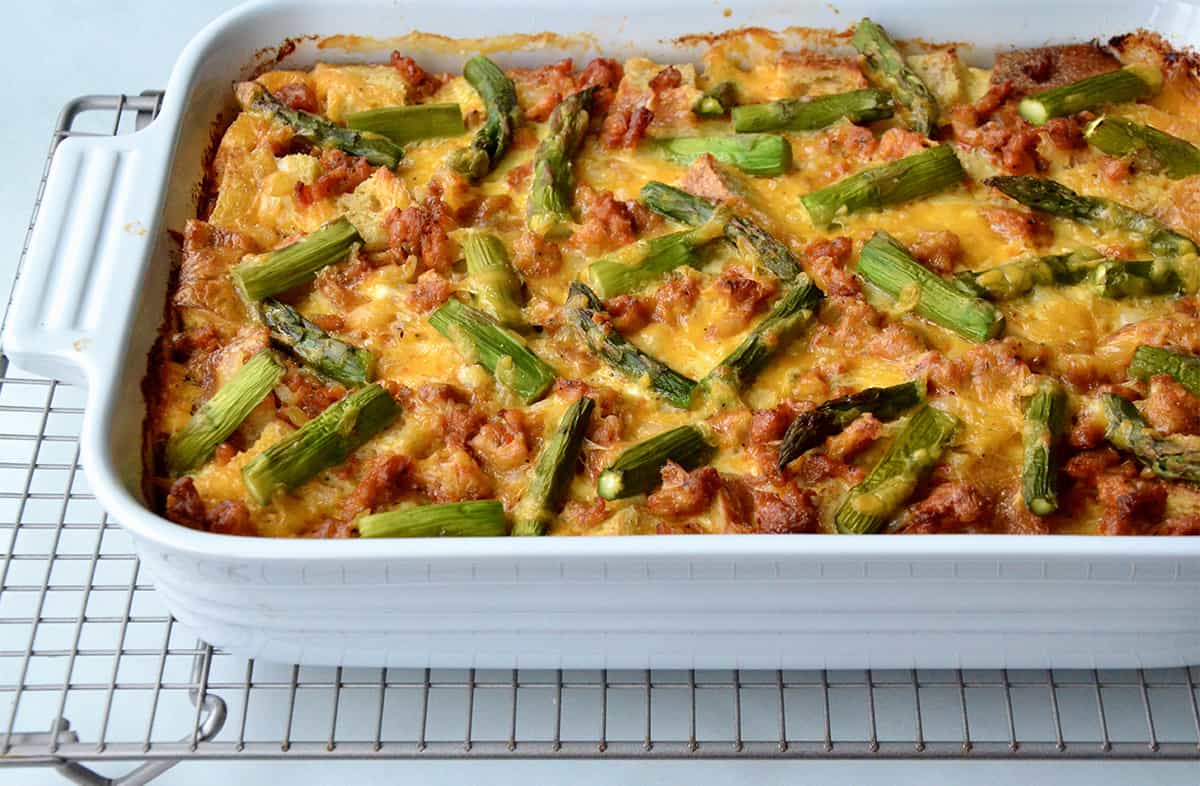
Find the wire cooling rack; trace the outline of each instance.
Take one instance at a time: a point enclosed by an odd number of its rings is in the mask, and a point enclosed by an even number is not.
[[[180,760],[199,758],[713,758],[826,757],[859,758],[1200,758],[1197,668],[1135,671],[679,671],[509,671],[309,668],[247,661],[201,642],[167,613],[142,573],[128,537],[95,503],[79,463],[78,435],[85,397],[80,388],[19,374],[0,356],[0,691],[0,765],[51,765],[75,783],[145,784]],[[90,96],[72,101],[63,111],[50,148],[69,135],[123,133],[145,126],[158,111],[160,93],[135,96]],[[127,776],[103,779],[84,763],[107,759],[133,761]]]

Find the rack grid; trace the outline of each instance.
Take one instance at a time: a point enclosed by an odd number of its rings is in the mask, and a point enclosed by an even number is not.
[[[85,400],[82,389],[20,373],[0,359],[0,766],[52,765],[74,783],[144,784],[183,759],[294,758],[334,759],[529,758],[927,758],[1200,759],[1199,668],[1125,671],[575,671],[310,668],[249,661],[203,643],[167,613],[142,572],[128,536],[99,509],[80,466],[78,438]],[[46,168],[59,141],[69,136],[129,133],[153,120],[162,96],[150,90],[140,95],[87,96],[68,103],[54,133]],[[135,762],[127,775],[111,781],[98,775],[85,763],[107,759]]]

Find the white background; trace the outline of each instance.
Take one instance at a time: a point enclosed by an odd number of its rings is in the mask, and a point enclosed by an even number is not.
[[[49,137],[59,110],[68,99],[85,93],[133,93],[164,86],[173,61],[188,39],[208,21],[237,3],[233,0],[190,0],[186,2],[46,0],[6,7],[7,110],[4,117],[4,143],[0,150],[0,250],[0,295],[8,291],[23,239]],[[214,762],[180,765],[154,781],[155,786],[286,783],[295,786],[332,783],[375,784],[573,784],[750,784],[819,783],[825,786],[976,784],[1200,784],[1200,764],[944,762],[608,762],[417,762],[336,763],[332,762]],[[47,769],[0,769],[0,783],[32,786],[65,782]],[[119,763],[98,767],[107,775],[119,775],[130,767]]]

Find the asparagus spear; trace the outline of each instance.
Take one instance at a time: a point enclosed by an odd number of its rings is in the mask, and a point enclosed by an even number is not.
[[[271,331],[273,339],[287,347],[307,365],[320,374],[351,386],[360,386],[372,380],[375,358],[369,351],[348,344],[330,335],[289,306],[273,299],[268,299],[262,304],[261,313],[264,322]]]
[[[1023,438],[1022,493],[1026,507],[1035,515],[1044,516],[1054,512],[1058,506],[1057,490],[1058,484],[1057,466],[1055,460],[1056,445],[1062,434],[1066,421],[1066,393],[1059,381],[1046,377],[1040,377],[1033,383],[1032,394],[1026,406]]]
[[[1129,376],[1141,380],[1148,380],[1157,374],[1167,374],[1195,395],[1200,396],[1200,358],[1187,354],[1153,346],[1142,345],[1136,349],[1128,369]]]
[[[294,489],[319,473],[341,463],[362,444],[389,425],[399,415],[399,407],[388,392],[379,385],[374,383],[353,391],[297,430],[268,448],[246,464],[242,471],[244,485],[254,500],[263,505],[269,504],[274,493],[280,489]]]
[[[1200,441],[1193,437],[1165,436],[1150,428],[1133,404],[1121,397],[1109,392],[1101,395],[1101,405],[1107,420],[1105,437],[1116,449],[1132,453],[1138,461],[1162,478],[1200,483]]]
[[[319,270],[346,257],[354,246],[363,242],[356,228],[344,216],[330,222],[296,242],[263,255],[249,256],[231,269],[234,279],[247,298],[253,301],[272,296],[311,281]]]
[[[513,391],[523,403],[528,404],[540,399],[555,381],[556,377],[554,370],[528,348],[520,337],[499,325],[485,314],[452,298],[428,316],[430,324],[454,344],[464,358],[482,365],[503,385]]]
[[[395,537],[487,537],[507,535],[507,526],[502,503],[497,500],[479,500],[473,501],[415,506],[360,517],[356,525],[360,536],[366,538]]]
[[[566,307],[567,319],[580,330],[589,348],[610,366],[627,377],[644,382],[658,395],[674,406],[685,409],[689,406],[696,382],[678,373],[660,361],[646,354],[629,342],[613,328],[602,303],[593,291],[581,282],[575,281],[570,285]]]
[[[884,90],[868,88],[808,99],[786,99],[735,107],[730,114],[735,132],[802,131],[822,129],[844,118],[852,123],[864,123],[890,118],[894,112],[891,94]]]
[[[961,182],[966,176],[950,144],[942,144],[908,156],[897,161],[864,170],[802,197],[801,201],[814,224],[821,227],[828,227],[841,212],[848,214],[867,209],[878,209],[929,195]]]
[[[598,495],[608,501],[650,492],[661,483],[661,471],[668,461],[673,461],[689,471],[707,462],[711,457],[715,449],[700,428],[692,425],[685,425],[658,434],[628,448],[607,468],[601,472],[597,484]]]
[[[466,131],[459,105],[454,103],[435,103],[377,108],[346,114],[345,119],[348,128],[378,134],[398,144],[430,138],[458,136]]]
[[[1139,167],[1147,171],[1161,171],[1174,180],[1200,173],[1200,149],[1187,141],[1154,128],[1117,117],[1101,116],[1092,121],[1086,126],[1084,134],[1089,144],[1110,155],[1119,157],[1132,156]]]
[[[957,273],[952,283],[962,291],[972,296],[997,301],[1009,300],[1022,296],[1036,287],[1057,284],[1063,285],[1078,284],[1095,268],[1102,256],[1095,249],[1085,248],[1071,252],[1045,256],[1023,258],[984,271],[965,271]]]
[[[725,238],[736,245],[744,243],[754,251],[760,264],[783,281],[791,281],[803,272],[799,263],[786,245],[749,219],[741,216],[731,216],[724,227]],[[640,200],[651,210],[675,221],[692,226],[699,226],[712,219],[718,207],[707,200],[657,181],[650,181],[641,189]]]
[[[780,471],[801,455],[839,432],[863,414],[870,413],[883,422],[893,420],[924,400],[925,388],[923,382],[912,381],[893,386],[867,388],[858,392],[830,400],[797,416],[789,426],[781,442],[777,465]]]
[[[1107,104],[1129,102],[1155,94],[1161,88],[1163,77],[1158,68],[1143,64],[1131,64],[1120,69],[1089,77],[1082,80],[1025,97],[1018,105],[1018,113],[1027,121],[1035,125],[1042,125],[1052,118],[1075,114],[1081,111]]]
[[[448,160],[449,167],[472,180],[477,180],[492,171],[508,148],[521,117],[515,87],[510,79],[489,59],[479,54],[469,60],[464,67],[464,77],[482,96],[487,112],[487,120],[477,132],[471,144],[453,152]]]
[[[858,260],[857,271],[864,279],[893,297],[911,305],[914,312],[974,342],[981,343],[996,337],[1004,329],[1004,317],[994,306],[986,301],[968,296],[912,258],[904,247],[884,231],[877,231],[864,246]]]
[[[920,482],[940,459],[959,426],[959,420],[950,414],[926,405],[914,414],[880,460],[861,483],[849,491],[835,513],[835,524],[839,532],[846,534],[869,534],[877,531],[890,519],[896,515]]]
[[[792,156],[790,143],[784,137],[768,134],[735,134],[722,136],[679,137],[659,140],[659,148],[668,158],[677,163],[686,166],[705,153],[711,154],[718,161],[735,167],[751,175],[760,176],[773,176],[785,173],[791,168]]]
[[[1171,230],[1155,218],[1108,199],[1081,195],[1053,180],[1027,176],[996,176],[982,181],[987,185],[996,188],[1007,196],[1029,207],[1057,216],[1078,221],[1097,230],[1117,230],[1129,232],[1145,240],[1150,251],[1157,256],[1183,256],[1197,253],[1197,246],[1192,240]]]
[[[723,81],[711,87],[704,92],[693,107],[693,113],[703,118],[716,118],[725,116],[737,103],[737,87],[735,83],[730,81]]]
[[[1108,260],[1098,263],[1088,276],[1088,282],[1100,296],[1112,299],[1160,294],[1180,294],[1187,289],[1173,259],[1157,258],[1153,260]]]
[[[171,435],[166,445],[166,464],[171,475],[179,475],[206,461],[218,445],[225,441],[278,383],[285,370],[268,348],[256,354],[220,387],[217,392],[194,412],[189,421],[181,430]]]
[[[537,536],[543,534],[560,509],[574,473],[594,403],[592,398],[581,397],[568,408],[550,439],[545,443],[532,470],[523,495],[513,511],[514,524],[512,534],[518,536]]]
[[[277,120],[291,127],[296,134],[316,147],[338,149],[352,155],[363,157],[373,165],[394,169],[403,157],[403,150],[386,137],[372,132],[343,128],[320,116],[301,110],[291,109],[276,98],[263,86],[255,82],[241,82],[235,88],[235,96],[243,111]]]
[[[893,40],[884,28],[865,17],[856,27],[852,40],[853,47],[863,56],[863,67],[869,81],[890,91],[899,105],[897,112],[902,123],[907,127],[927,137],[931,135],[936,125],[939,111],[934,95],[917,74],[908,66]]]
[[[554,110],[549,119],[547,136],[540,143],[534,156],[532,182],[527,207],[528,225],[531,230],[541,235],[558,233],[564,224],[571,221],[570,208],[574,185],[573,165],[572,158],[578,150],[587,131],[595,87],[590,87],[566,97]]]
[[[463,245],[470,285],[478,307],[502,325],[516,329],[523,328],[526,323],[521,310],[522,297],[520,279],[510,263],[506,249],[500,239],[493,235],[482,231],[471,231],[466,235]]]
[[[788,290],[776,303],[772,310],[747,335],[732,352],[710,371],[704,381],[708,387],[721,386],[733,391],[740,391],[748,386],[766,365],[772,355],[784,345],[814,314],[824,294],[806,274],[801,273],[789,286]]]
[[[666,273],[685,264],[695,266],[699,264],[698,249],[723,236],[729,219],[727,211],[717,210],[709,220],[695,228],[639,241],[624,247],[611,256],[591,263],[588,268],[588,278],[599,293],[605,299],[640,289],[659,279]]]

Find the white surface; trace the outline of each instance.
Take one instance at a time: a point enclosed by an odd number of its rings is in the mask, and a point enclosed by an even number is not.
[[[11,251],[0,265],[0,291],[6,287],[19,250],[54,114],[68,98],[87,92],[136,91],[164,84],[167,72],[182,45],[203,22],[234,3],[208,0],[177,5],[147,1],[115,4],[48,2],[23,7],[22,22],[29,35],[11,36],[8,55],[14,95],[21,97],[20,109],[6,118],[7,143],[1,152],[8,186],[0,195],[0,237]],[[154,782],[163,784],[260,783],[282,779],[295,784],[342,782],[391,783],[401,780],[426,784],[474,782],[505,783],[792,783],[809,780],[828,784],[985,783],[1196,783],[1200,767],[1184,764],[1093,764],[925,763],[762,763],[695,762],[646,764],[631,762],[486,763],[346,764],[292,762],[282,765],[246,762],[183,765]],[[0,783],[40,784],[62,782],[46,770],[0,770]],[[106,774],[121,774],[127,766],[119,763],[102,767]],[[47,41],[54,42],[53,55],[45,55]]]

